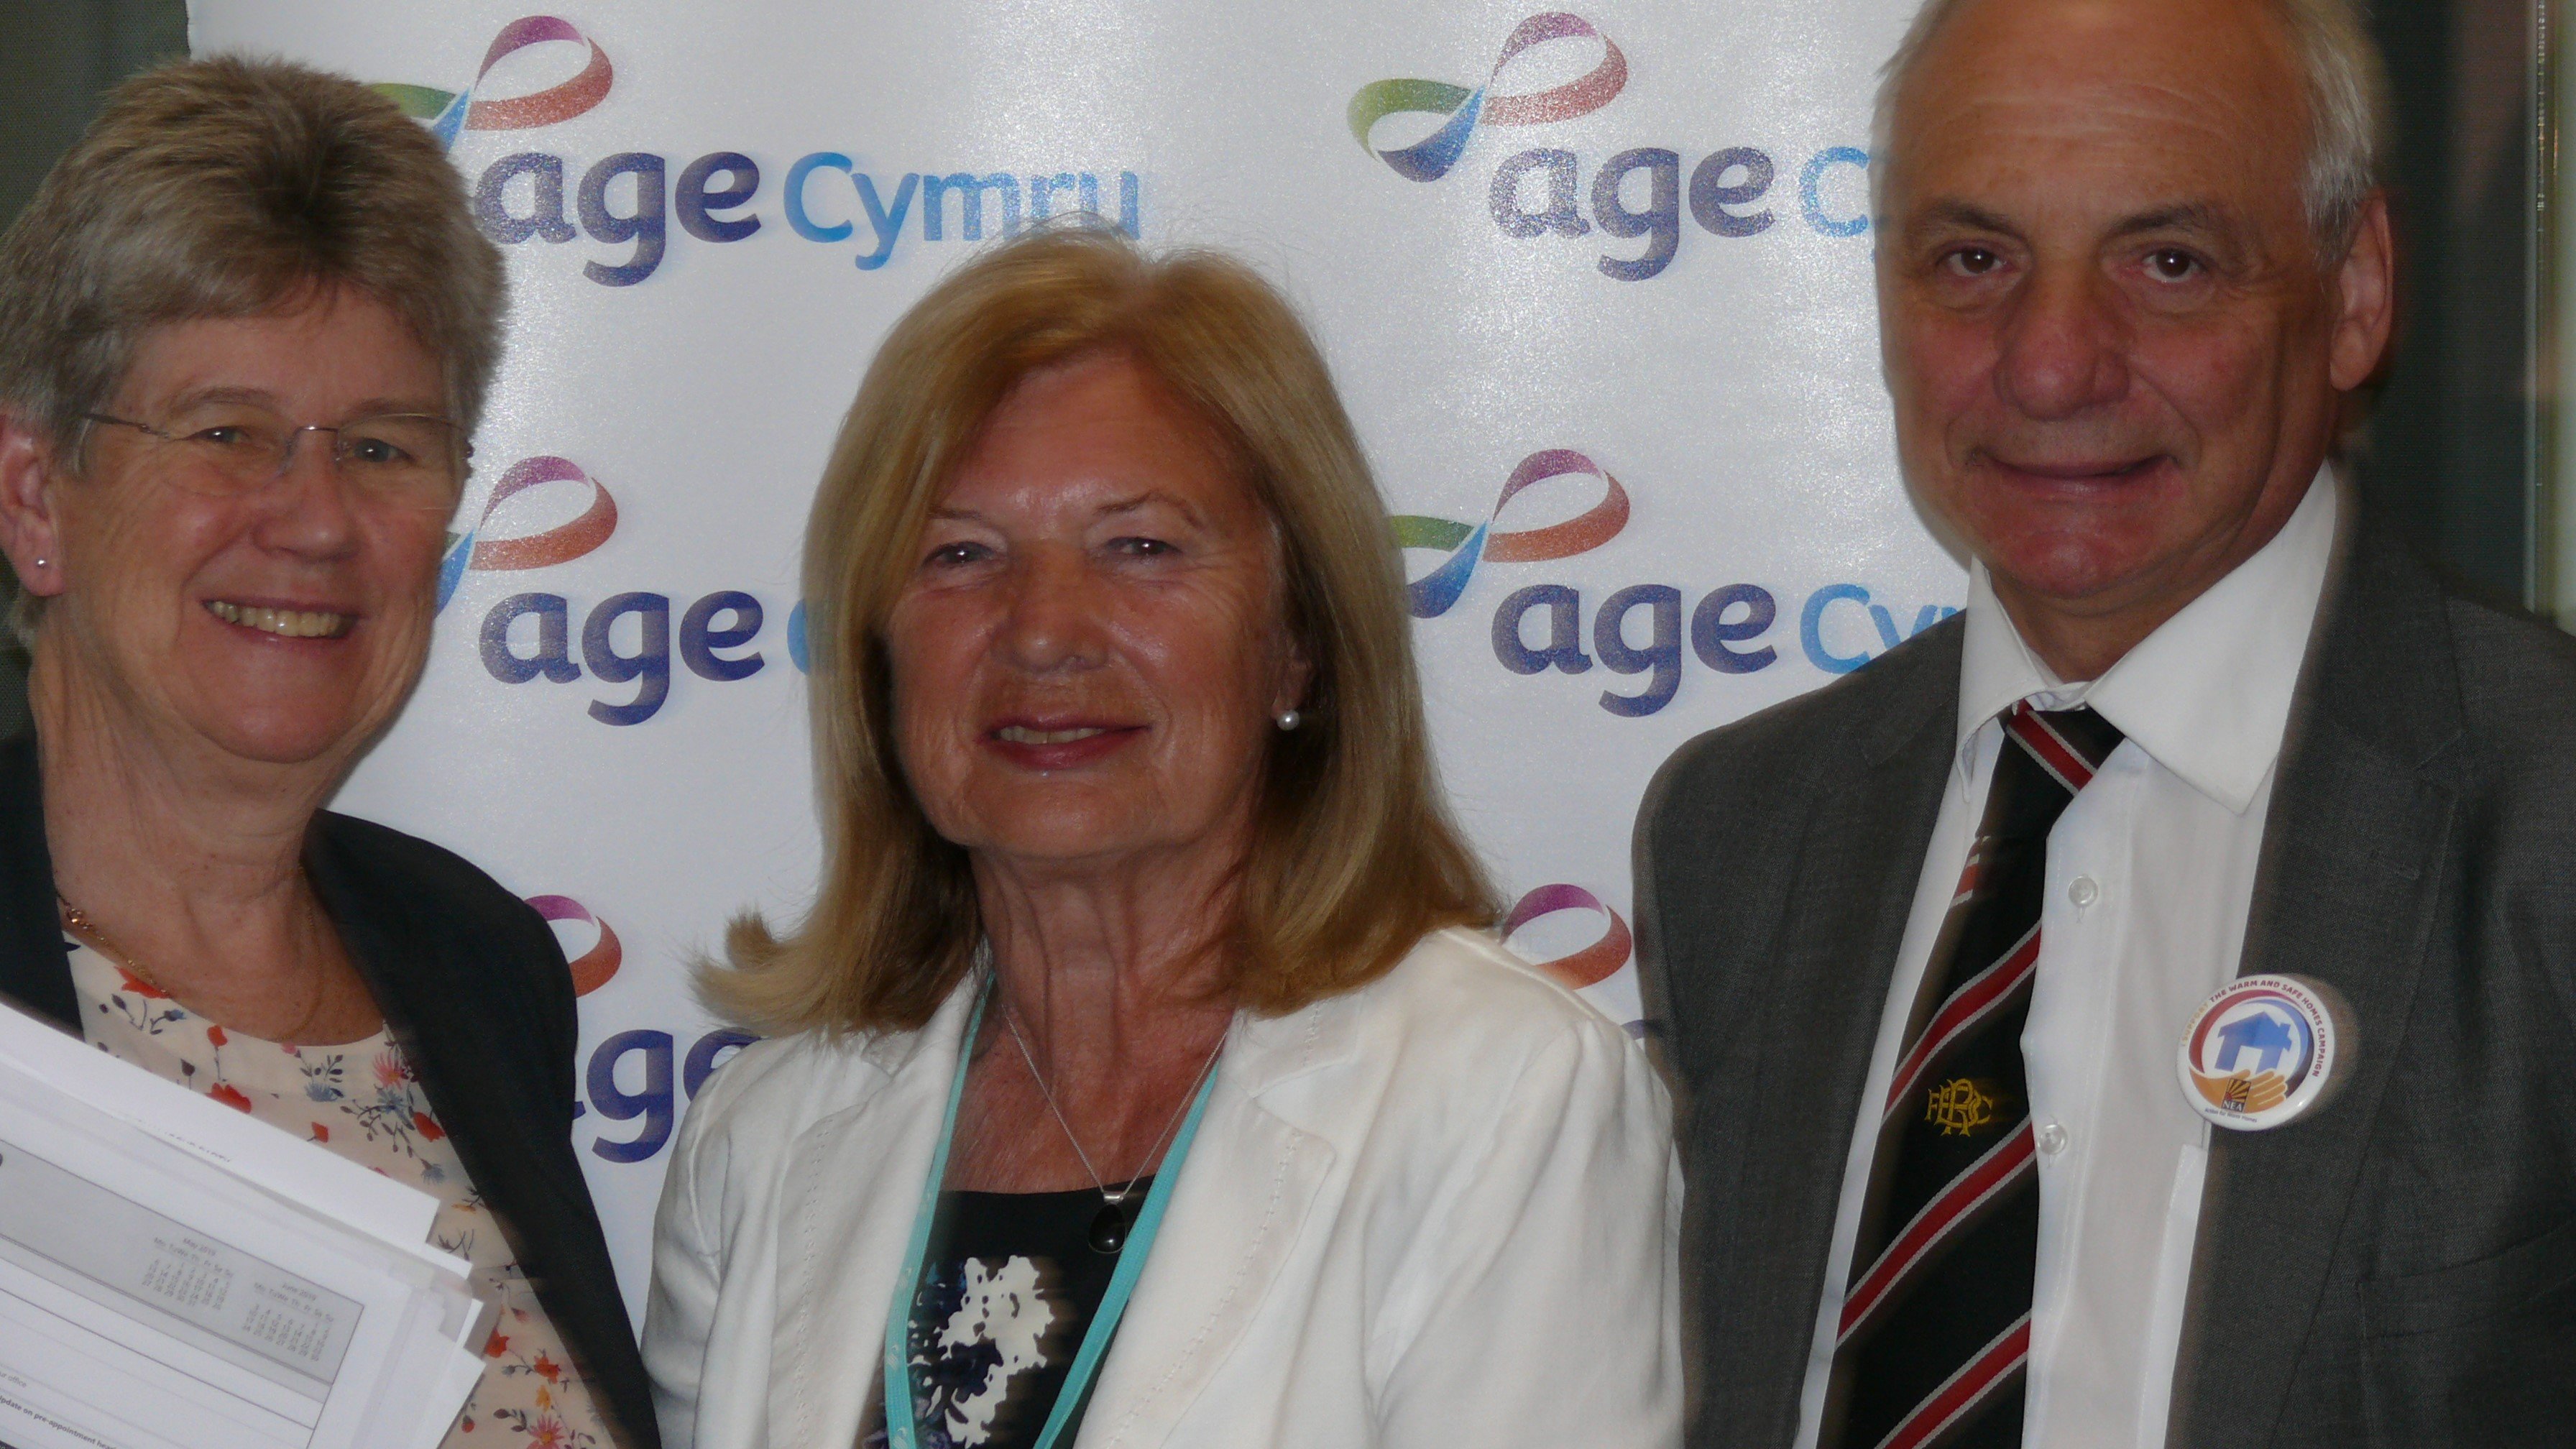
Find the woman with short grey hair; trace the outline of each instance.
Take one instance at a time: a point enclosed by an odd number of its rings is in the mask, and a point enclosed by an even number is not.
[[[468,472],[469,442],[499,352],[505,278],[438,143],[385,98],[354,82],[284,63],[217,59],[168,66],[124,84],[0,242],[0,547],[17,584],[13,620],[30,649],[32,733],[0,744],[0,996],[121,1058],[439,1197],[436,1242],[473,1260],[477,1294],[501,1308],[484,1375],[448,1444],[655,1445],[648,1387],[570,1138],[576,1011],[564,956],[538,914],[472,865],[427,842],[321,809],[355,760],[395,716],[425,665],[445,532]]]

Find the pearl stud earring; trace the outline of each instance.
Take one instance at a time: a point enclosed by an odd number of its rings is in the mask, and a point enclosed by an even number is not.
[[[1299,727],[1303,718],[1300,712],[1292,708],[1282,712],[1274,718],[1278,729],[1284,732],[1293,731]]]

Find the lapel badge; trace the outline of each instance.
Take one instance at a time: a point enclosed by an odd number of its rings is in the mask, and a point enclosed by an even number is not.
[[[2257,975],[2236,979],[2211,996],[2197,1011],[2182,1039],[2178,1062],[2181,1085],[2191,1106],[2211,1124],[2237,1131],[2267,1130],[2298,1120],[2322,1106],[2351,1074],[2348,1058],[2356,1041],[2350,1011],[2330,986],[2308,978],[2284,975]]]

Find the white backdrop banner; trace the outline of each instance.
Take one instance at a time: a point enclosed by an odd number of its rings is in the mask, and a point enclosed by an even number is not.
[[[1869,92],[1913,0],[1306,0],[701,4],[519,0],[353,6],[340,0],[194,0],[194,49],[285,54],[383,85],[447,143],[515,285],[509,350],[449,552],[433,656],[417,697],[337,805],[459,849],[556,922],[584,993],[579,1142],[631,1300],[641,1303],[652,1209],[676,1118],[736,1043],[694,1003],[688,965],[745,906],[793,919],[817,868],[795,564],[803,519],[831,437],[879,340],[902,310],[965,257],[1043,216],[1088,210],[1158,247],[1203,243],[1240,253],[1285,288],[1315,328],[1371,454],[1409,562],[1410,602],[1446,786],[1508,893],[1510,940],[1624,1022],[1638,1016],[1628,913],[1631,817],[1650,773],[1686,737],[1829,681],[1953,610],[1965,586],[1898,486],[1876,347],[1866,200]]]

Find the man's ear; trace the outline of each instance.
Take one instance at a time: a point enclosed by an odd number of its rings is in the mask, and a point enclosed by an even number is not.
[[[2386,357],[2394,324],[2396,258],[2386,193],[2375,191],[2364,202],[2347,253],[2334,274],[2338,303],[2330,356],[2330,381],[2338,392],[2351,392],[2370,381]]]
[[[50,436],[12,410],[0,409],[0,553],[5,555],[21,587],[29,594],[47,598],[61,593],[66,585],[66,572],[61,552],[54,483],[58,472]]]

